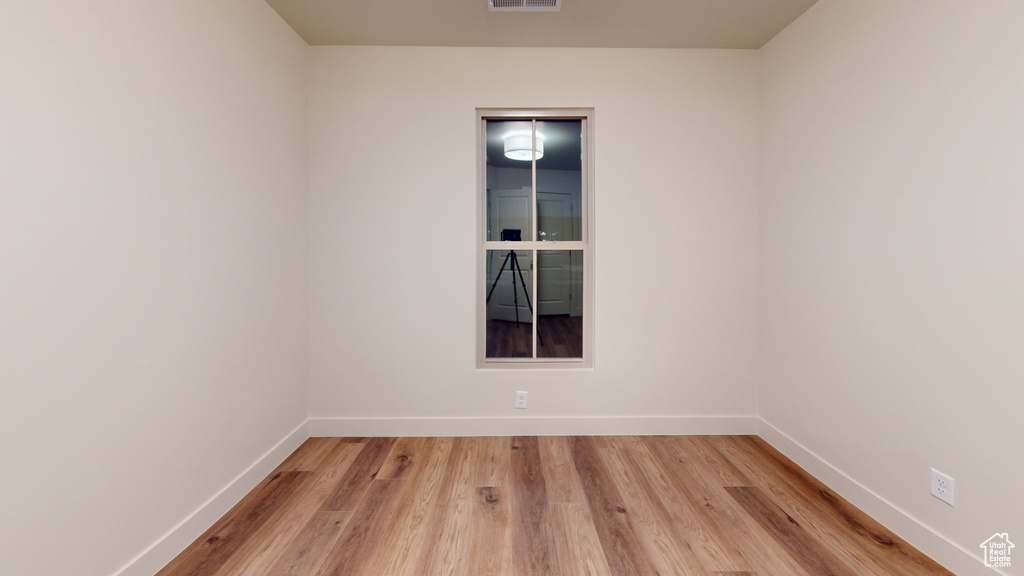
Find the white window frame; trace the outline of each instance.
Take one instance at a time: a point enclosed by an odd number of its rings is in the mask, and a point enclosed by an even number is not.
[[[523,108],[519,109],[477,108],[477,165],[478,169],[477,200],[478,223],[476,240],[477,248],[477,369],[494,369],[592,369],[594,364],[594,118],[594,108]],[[582,212],[581,217],[582,241],[536,241],[535,230],[531,230],[530,239],[517,242],[487,241],[487,182],[486,149],[487,145],[486,122],[490,120],[554,120],[559,119],[582,120]],[[508,250],[513,243],[517,250],[532,251],[535,259],[537,250],[578,250],[583,252],[583,358],[486,358],[486,328],[487,324],[486,291],[486,254],[488,250]],[[532,224],[537,227],[537,176],[536,159],[531,162],[532,178]],[[536,317],[539,306],[534,306],[532,319],[534,344],[533,349],[536,357],[537,326]],[[537,295],[537,274],[532,274],[532,294]]]

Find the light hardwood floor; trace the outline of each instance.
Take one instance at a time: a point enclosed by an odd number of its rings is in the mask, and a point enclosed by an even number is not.
[[[731,436],[661,437],[311,438],[216,524],[160,572],[159,576],[521,575],[856,576],[951,574],[832,492],[757,437]]]

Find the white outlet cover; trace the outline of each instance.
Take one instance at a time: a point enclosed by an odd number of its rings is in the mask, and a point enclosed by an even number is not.
[[[955,482],[953,478],[933,468],[931,469],[930,494],[951,506],[954,506],[955,496]]]
[[[516,396],[515,407],[518,409],[525,409],[527,406],[527,392],[523,391],[517,391]]]

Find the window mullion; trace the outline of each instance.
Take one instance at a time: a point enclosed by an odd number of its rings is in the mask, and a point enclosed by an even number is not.
[[[533,355],[534,359],[538,358],[538,334],[539,302],[537,289],[539,272],[538,257],[538,249],[532,249],[531,271],[533,302],[532,319]]]
[[[532,156],[531,169],[532,182],[531,190],[532,229],[530,241],[538,241],[539,227],[537,203],[537,120],[533,118],[531,133],[532,137],[531,152]],[[532,320],[532,347],[534,360],[538,357],[538,318],[539,302],[537,290],[539,270],[538,249],[532,248],[531,273],[533,301]]]

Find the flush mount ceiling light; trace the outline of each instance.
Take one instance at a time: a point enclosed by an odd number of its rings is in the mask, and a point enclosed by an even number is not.
[[[512,160],[523,161],[529,161],[533,160],[533,151],[530,146],[533,142],[533,137],[531,131],[515,131],[507,133],[503,136],[504,144],[504,153],[506,157]],[[536,135],[536,159],[539,160],[544,156],[544,136],[538,132]]]
[[[560,11],[561,0],[488,0],[489,11]]]

